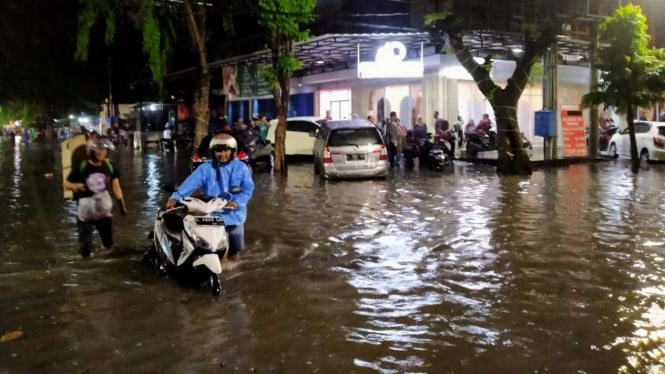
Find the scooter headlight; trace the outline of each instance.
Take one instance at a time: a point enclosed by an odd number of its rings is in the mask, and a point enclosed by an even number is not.
[[[184,224],[184,229],[186,236],[187,236],[194,242],[195,246],[204,249],[209,250],[210,248],[209,244],[204,240],[196,234],[193,228],[190,223],[186,222]]]
[[[225,238],[221,240],[220,240],[218,244],[217,245],[216,251],[221,251],[227,249],[228,245],[228,240],[229,239]]]

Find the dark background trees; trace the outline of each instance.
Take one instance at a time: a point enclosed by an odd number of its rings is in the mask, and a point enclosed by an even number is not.
[[[141,100],[159,99],[159,87],[153,84],[147,58],[143,51],[141,30],[133,22],[131,17],[118,17],[115,42],[107,47],[103,42],[103,24],[93,26],[88,62],[76,62],[74,58],[77,25],[80,3],[76,0],[43,1],[39,0],[1,0],[0,8],[0,124],[5,124],[11,112],[22,112],[32,119],[58,118],[70,113],[99,110],[99,106],[108,95],[110,81],[115,102],[135,102]],[[313,35],[334,32],[388,32],[411,31],[422,27],[422,20],[417,20],[418,9],[424,9],[423,13],[436,11],[436,2],[421,0],[400,1],[384,0],[355,1],[351,0],[319,0],[315,12],[318,16],[311,28]],[[218,18],[212,17],[209,37],[208,60],[212,61],[265,48],[264,32],[250,13],[240,8],[232,15],[236,30],[235,37],[229,38]],[[174,52],[170,58],[165,84],[169,93],[190,92],[194,89],[185,71],[195,65],[189,41],[185,39],[173,45]],[[665,23],[657,23],[658,5],[656,0],[640,0],[634,2],[642,6],[657,46],[665,45]],[[137,0],[116,0],[120,4],[129,4]],[[486,18],[499,22],[495,14],[488,14]],[[585,1],[572,1],[581,4]]]

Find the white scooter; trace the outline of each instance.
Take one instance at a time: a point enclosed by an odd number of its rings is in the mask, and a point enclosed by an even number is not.
[[[209,282],[213,295],[221,294],[220,276],[222,269],[221,262],[227,254],[228,244],[227,232],[220,214],[228,203],[227,199],[204,197],[189,197],[180,201],[173,209],[160,209],[154,224],[154,229],[149,236],[153,242],[143,259],[144,262],[156,267],[163,274],[168,274],[181,281],[190,282],[200,285],[205,282]]]

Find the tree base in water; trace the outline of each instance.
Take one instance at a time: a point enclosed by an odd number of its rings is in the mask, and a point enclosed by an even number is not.
[[[525,149],[521,149],[514,155],[511,154],[505,151],[499,151],[497,163],[497,173],[501,175],[532,175],[531,161]]]

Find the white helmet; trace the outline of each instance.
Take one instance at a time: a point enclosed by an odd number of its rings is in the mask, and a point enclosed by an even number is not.
[[[89,152],[90,151],[102,150],[106,149],[108,151],[114,151],[115,147],[111,140],[106,137],[99,136],[95,139],[90,139],[87,144]]]
[[[231,159],[235,158],[235,154],[237,149],[237,142],[233,136],[226,134],[218,134],[212,138],[209,144],[210,155],[213,162],[216,160],[215,153],[216,151],[226,149],[231,149],[232,153],[231,155]]]

